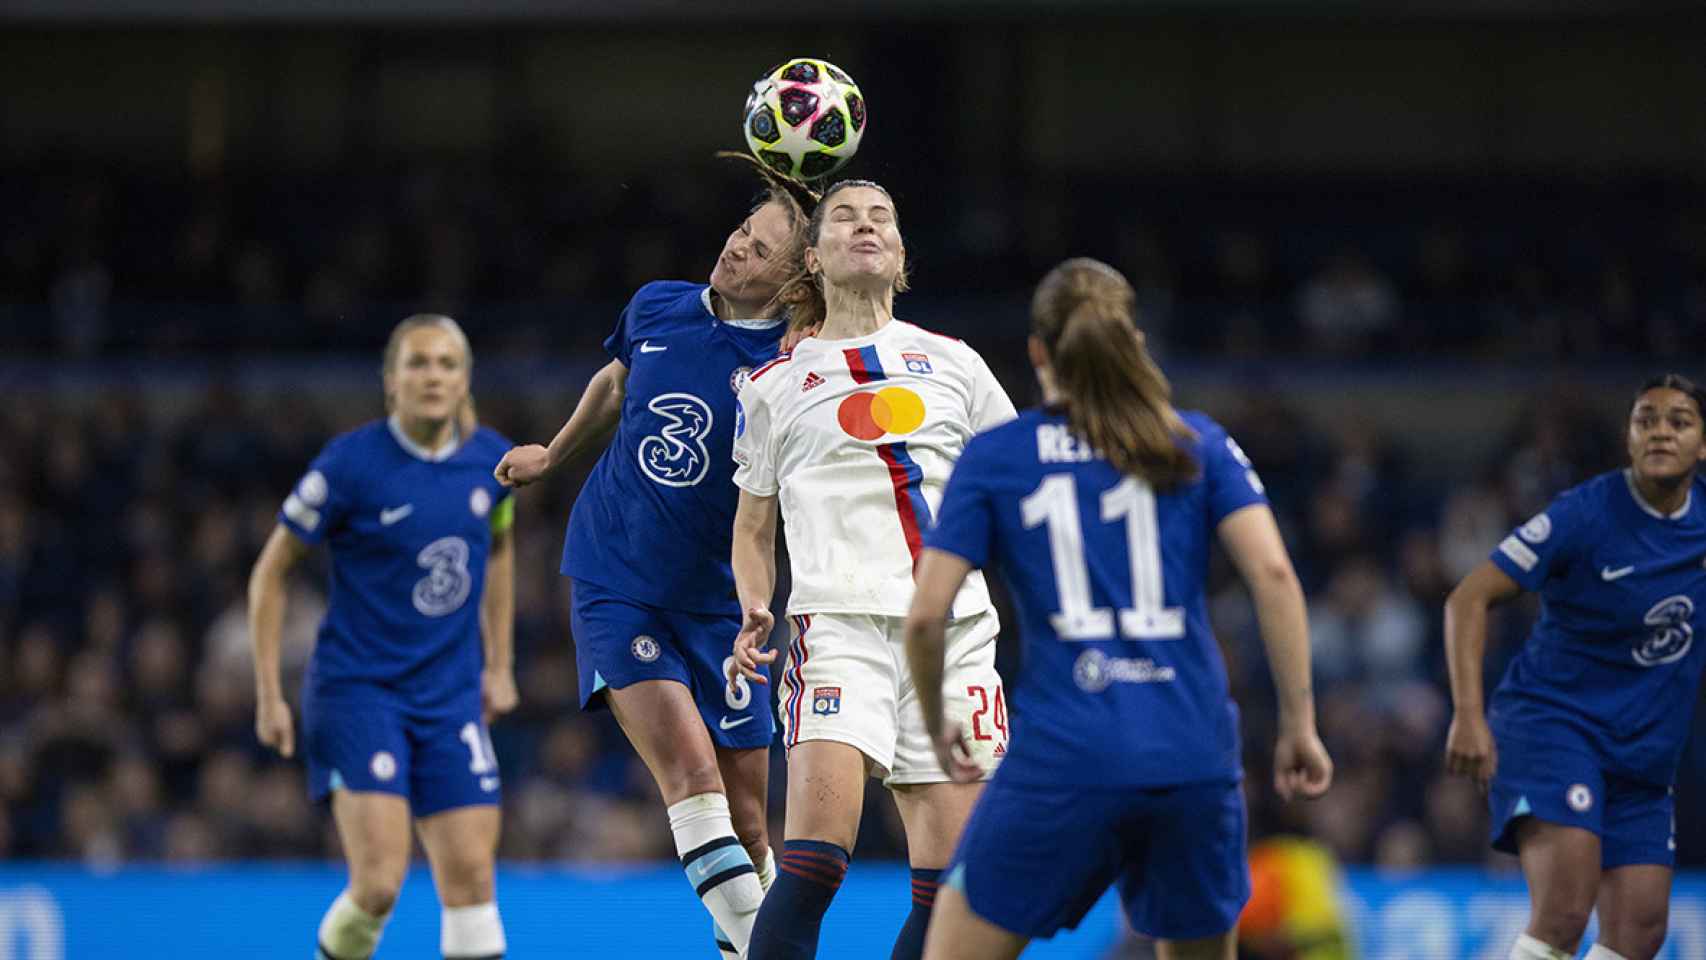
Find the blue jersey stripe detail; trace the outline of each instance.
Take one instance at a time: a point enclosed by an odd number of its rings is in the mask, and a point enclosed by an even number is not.
[[[922,491],[923,476],[921,467],[909,454],[906,442],[901,441],[885,445],[892,451],[896,461],[905,472],[907,480],[905,491],[914,511],[921,530],[928,531],[934,524],[930,509]]]

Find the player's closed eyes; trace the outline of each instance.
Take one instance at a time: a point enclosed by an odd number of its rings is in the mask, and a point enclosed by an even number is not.
[[[762,241],[753,237],[750,220],[743,222],[738,229],[741,235],[751,238],[753,243],[752,249],[755,255],[762,259],[768,259],[770,250]]]

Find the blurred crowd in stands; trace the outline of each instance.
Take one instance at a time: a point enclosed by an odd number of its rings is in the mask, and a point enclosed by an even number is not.
[[[308,805],[300,765],[261,751],[253,735],[253,684],[245,616],[245,578],[282,497],[326,438],[380,411],[377,382],[369,403],[317,407],[303,389],[272,395],[207,385],[183,416],[159,417],[135,388],[113,387],[74,414],[47,393],[21,392],[0,409],[0,858],[65,858],[94,863],[328,856],[335,842],[327,816]],[[1244,718],[1253,836],[1299,831],[1318,837],[1343,859],[1394,867],[1489,861],[1482,799],[1468,782],[1443,777],[1439,757],[1449,710],[1441,652],[1441,604],[1452,583],[1553,492],[1619,461],[1617,411],[1576,409],[1566,398],[1539,398],[1497,462],[1445,489],[1421,484],[1389,438],[1364,430],[1321,436],[1279,398],[1254,394],[1215,412],[1241,440],[1264,476],[1310,599],[1321,728],[1339,766],[1335,788],[1321,802],[1283,808],[1272,799],[1267,751],[1273,735],[1273,702],[1248,599],[1234,576],[1221,569],[1211,607]],[[565,580],[556,573],[566,515],[585,465],[523,492],[519,501],[516,640],[521,709],[493,729],[505,783],[504,857],[524,860],[611,861],[670,857],[672,846],[654,786],[606,713],[581,713],[577,701]],[[291,591],[284,658],[293,693],[324,607],[325,552],[318,551]],[[481,395],[482,417],[514,438],[548,438],[574,397],[525,398],[490,390]],[[861,858],[902,854],[893,808],[873,782]],[[1495,616],[1490,678],[1525,636],[1533,598]],[[1679,809],[1706,802],[1706,731],[1697,728],[1679,787]],[[1696,818],[1678,818],[1683,862],[1706,865],[1706,831]],[[1010,678],[1016,668],[1010,639],[1000,661]],[[1020,402],[1031,395],[1027,383],[1008,378]]]
[[[1033,281],[1063,256],[1095,253],[1125,270],[1140,292],[1148,323],[1179,353],[1209,356],[1511,356],[1577,359],[1666,354],[1706,336],[1706,198],[1695,184],[1660,180],[1521,177],[1145,177],[1106,182],[1085,175],[942,183],[928,168],[860,159],[848,173],[883,180],[896,195],[914,277],[913,315],[951,326],[1023,325],[1023,312],[993,307],[965,317],[964,297],[1021,305]],[[0,343],[10,353],[80,357],[221,352],[236,346],[280,352],[373,347],[395,317],[420,306],[457,314],[487,350],[575,349],[594,344],[605,326],[564,315],[564,302],[616,305],[647,279],[702,276],[755,186],[750,172],[712,158],[675,174],[614,180],[479,160],[416,160],[315,173],[230,174],[211,179],[137,172],[73,154],[47,154],[0,178],[0,201],[10,213],[0,228]]]

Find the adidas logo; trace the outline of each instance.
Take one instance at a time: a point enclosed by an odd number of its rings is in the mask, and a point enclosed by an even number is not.
[[[814,371],[808,373],[803,382],[801,390],[802,393],[806,392],[825,383],[825,379]]]
[[[997,743],[994,749],[993,754],[994,757],[999,758],[1004,757],[1007,751],[1005,743]]]

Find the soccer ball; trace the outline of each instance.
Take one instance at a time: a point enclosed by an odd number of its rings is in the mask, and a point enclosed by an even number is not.
[[[800,180],[816,180],[830,175],[855,155],[866,127],[866,103],[856,83],[844,71],[822,59],[796,58],[773,68],[754,84],[744,106],[743,129],[749,149],[762,162],[780,174]]]

